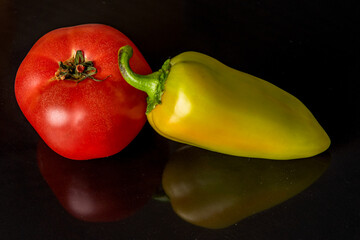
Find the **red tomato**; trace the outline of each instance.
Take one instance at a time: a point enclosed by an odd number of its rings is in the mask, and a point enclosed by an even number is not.
[[[110,156],[120,151],[131,142],[141,129],[146,121],[145,111],[146,107],[146,94],[128,85],[122,77],[118,68],[117,55],[119,48],[128,44],[134,47],[134,56],[130,64],[136,73],[143,74],[151,73],[151,69],[139,51],[125,35],[111,27],[99,24],[88,24],[58,29],[51,31],[38,40],[29,52],[21,64],[18,70],[15,83],[15,90],[16,98],[22,112],[46,144],[59,154],[70,159],[83,160]],[[70,58],[74,58],[78,50],[82,53],[86,62],[93,64],[86,70],[85,64],[76,66],[77,74],[85,73],[92,76],[77,82],[59,77],[59,62],[66,63]]]

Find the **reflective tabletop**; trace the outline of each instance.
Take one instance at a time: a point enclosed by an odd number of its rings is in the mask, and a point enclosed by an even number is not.
[[[254,1],[162,1],[94,1],[18,1],[2,0],[0,4],[1,33],[0,130],[0,239],[132,239],[136,240],[155,239],[207,240],[216,239],[282,239],[286,240],[315,239],[360,239],[360,193],[360,136],[359,83],[360,57],[358,19],[360,15],[360,3],[353,1]],[[173,141],[161,136],[147,123],[133,141],[122,151],[109,157],[82,161],[67,159],[54,152],[39,136],[20,110],[14,94],[14,83],[18,67],[36,41],[50,30],[87,23],[102,23],[118,29],[135,43],[152,69],[159,69],[164,60],[190,50],[207,54],[233,68],[267,80],[297,97],[307,106],[331,138],[330,148],[321,154],[308,158],[285,161],[229,156]]]

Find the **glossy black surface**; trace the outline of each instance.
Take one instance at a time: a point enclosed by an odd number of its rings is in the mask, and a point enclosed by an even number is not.
[[[309,1],[204,1],[200,0],[172,1],[94,1],[17,1],[3,0],[0,4],[1,35],[0,82],[0,239],[198,239],[360,239],[360,140],[359,79],[360,61],[359,28],[360,4],[356,1]],[[210,230],[187,223],[175,214],[169,203],[150,200],[137,211],[125,219],[103,223],[82,221],[76,218],[64,208],[54,190],[44,177],[38,164],[38,149],[39,137],[23,116],[16,103],[13,86],[17,68],[35,41],[49,31],[60,27],[76,25],[83,23],[101,23],[113,26],[131,38],[141,51],[153,69],[159,68],[164,60],[187,50],[195,50],[209,55],[232,67],[269,81],[298,97],[313,113],[331,137],[332,144],[329,150],[331,157],[330,165],[323,175],[311,186],[289,200],[269,209],[251,216],[226,229]],[[167,160],[179,145],[160,138],[160,143],[155,148],[160,159]],[[143,136],[153,136],[152,130],[147,126]],[[137,147],[145,145],[139,139]]]

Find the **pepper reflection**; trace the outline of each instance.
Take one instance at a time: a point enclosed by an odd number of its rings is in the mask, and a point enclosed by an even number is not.
[[[148,202],[161,183],[161,176],[167,155],[166,149],[165,145],[161,147],[161,152],[152,145],[160,143],[153,139],[143,135],[144,136],[138,136],[129,146],[119,153],[110,158],[85,161],[76,161],[65,158],[52,151],[43,141],[39,142],[38,147],[38,163],[40,171],[44,178],[63,207],[72,215],[77,218],[85,221],[98,222],[106,222],[120,220],[125,218],[133,214]]]
[[[249,216],[278,204],[294,196],[304,190],[319,178],[330,164],[330,157],[327,152],[314,157],[289,161],[280,161],[234,157],[187,146],[177,151],[171,158],[165,168],[162,181],[164,190],[169,198],[175,212],[183,219],[193,224],[208,228],[225,228]]]

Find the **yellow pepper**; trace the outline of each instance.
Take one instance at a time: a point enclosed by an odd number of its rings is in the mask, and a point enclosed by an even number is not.
[[[131,70],[129,61],[132,56],[132,49],[129,45],[119,49],[119,68],[125,80],[131,85],[138,89],[145,91],[148,95],[147,118],[152,127],[161,135],[172,140],[214,151],[231,155],[282,160],[311,157],[325,151],[330,145],[329,137],[312,114],[303,103],[290,94],[268,82],[253,76],[226,66],[215,59],[203,54],[195,52],[186,52],[166,61],[160,70],[149,75],[138,75]]]

